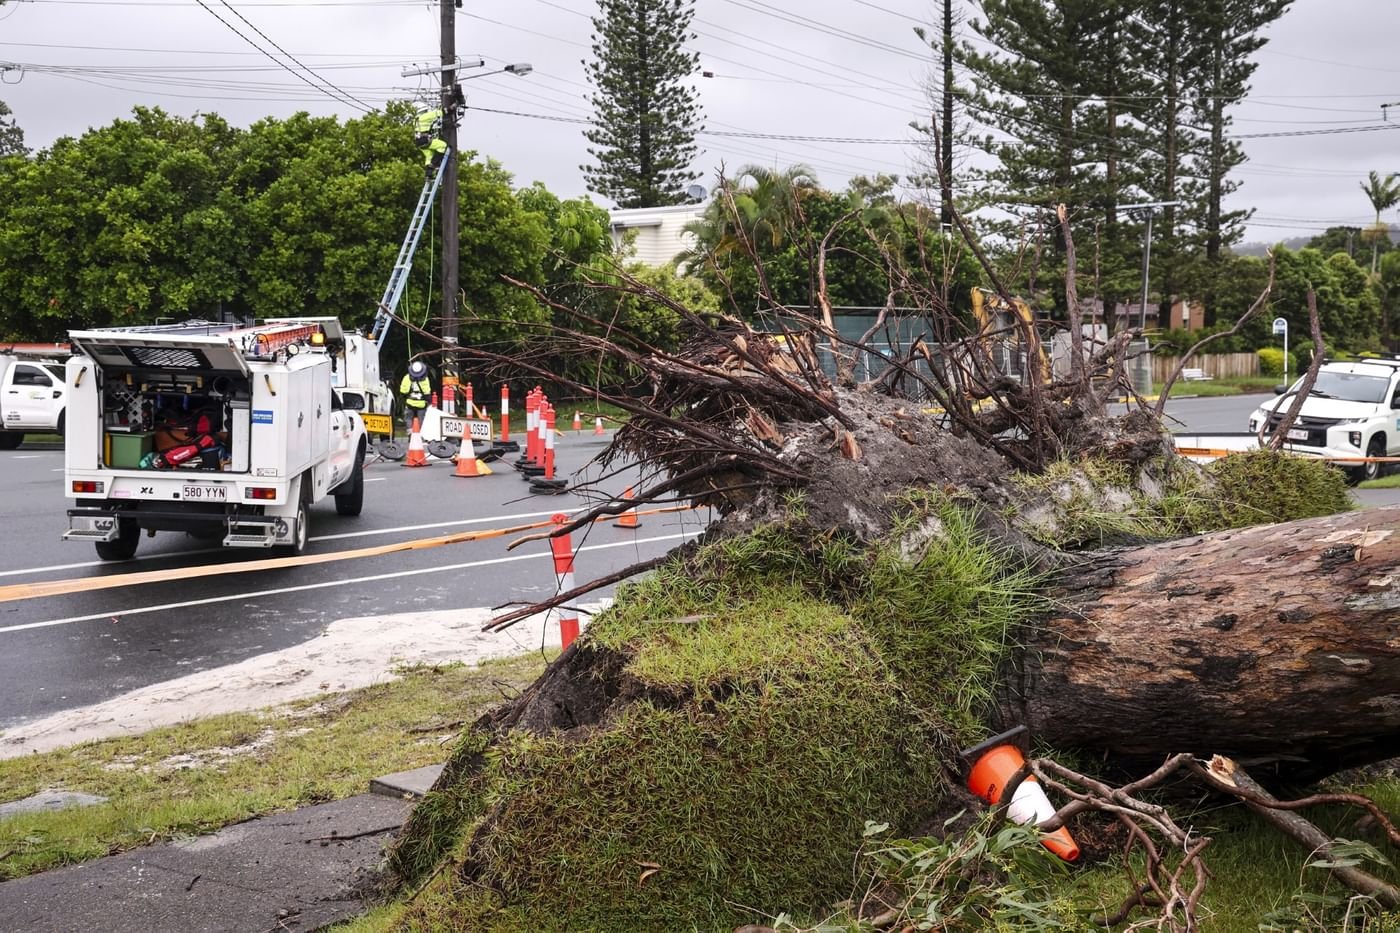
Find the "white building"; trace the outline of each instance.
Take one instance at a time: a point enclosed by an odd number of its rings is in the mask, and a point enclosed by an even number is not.
[[[614,209],[610,211],[611,233],[615,247],[621,247],[628,235],[634,235],[631,258],[649,266],[665,266],[694,244],[694,237],[684,230],[685,226],[703,215],[705,205],[701,203],[648,208]]]

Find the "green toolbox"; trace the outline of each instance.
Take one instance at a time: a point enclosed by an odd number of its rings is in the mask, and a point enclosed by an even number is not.
[[[106,460],[108,466],[114,468],[135,469],[140,467],[142,458],[153,450],[153,433],[129,433],[107,432],[106,437],[108,450]]]

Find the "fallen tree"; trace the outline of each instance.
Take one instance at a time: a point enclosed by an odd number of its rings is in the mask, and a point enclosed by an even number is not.
[[[1046,594],[1058,610],[1027,629],[1001,712],[1007,721],[1026,724],[1041,739],[1057,747],[1102,750],[1122,760],[1152,766],[1174,752],[1229,755],[1256,769],[1300,780],[1400,755],[1400,555],[1400,505],[1309,520],[1233,531],[1083,557]]]
[[[872,348],[838,333],[828,319],[785,308],[767,334],[738,319],[698,314],[622,275],[597,284],[664,305],[687,322],[692,337],[679,351],[650,346],[536,290],[536,298],[579,324],[524,356],[463,348],[477,363],[548,378],[550,353],[602,353],[638,374],[637,393],[563,384],[630,413],[602,463],[640,463],[650,478],[633,501],[704,503],[722,515],[703,542],[682,549],[633,586],[527,691],[473,726],[405,830],[390,865],[410,891],[432,885],[421,923],[444,922],[432,905],[447,900],[451,923],[477,929],[715,928],[791,908],[814,915],[846,893],[869,818],[910,833],[943,828],[954,814],[981,809],[960,787],[958,751],[1004,724],[1023,723],[1051,745],[1104,753],[1115,770],[1150,770],[1170,755],[1229,755],[1269,779],[1308,779],[1392,754],[1400,726],[1400,671],[1390,639],[1400,595],[1399,509],[1331,515],[1347,501],[1340,474],[1325,465],[1263,452],[1202,469],[1176,456],[1158,418],[1144,407],[1110,417],[1106,402],[1122,390],[1127,337],[1081,348],[1068,372],[1019,384],[993,366],[990,340],[1002,339],[1039,359],[1035,328],[1016,325],[998,337],[946,308],[922,275],[891,261],[891,302],[922,302],[932,336],[889,351],[864,383],[855,383],[850,358]],[[1158,904],[1166,927],[1192,929],[1200,890]],[[494,626],[579,598],[587,587],[498,616]],[[632,505],[604,498],[559,531]],[[1156,903],[1135,887],[1123,913]]]

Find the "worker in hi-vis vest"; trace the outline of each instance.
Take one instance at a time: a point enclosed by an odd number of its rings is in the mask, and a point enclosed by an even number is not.
[[[440,136],[443,115],[441,109],[426,109],[418,111],[415,120],[415,142],[423,153],[425,173],[430,177],[437,168],[448,148],[446,143]]]
[[[420,360],[415,360],[410,363],[407,373],[402,378],[399,390],[402,400],[405,426],[411,432],[415,418],[419,421],[420,427],[432,394],[432,387],[426,364]]]

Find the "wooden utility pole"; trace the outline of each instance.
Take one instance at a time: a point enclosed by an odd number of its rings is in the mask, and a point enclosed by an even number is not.
[[[459,0],[441,0],[441,81],[442,137],[448,148],[447,163],[441,189],[442,245],[442,290],[441,335],[449,347],[457,344],[458,334],[457,299],[459,287],[458,141],[457,126],[460,115],[455,91],[456,81],[455,9]],[[455,354],[450,352],[443,356],[441,383],[456,386],[457,376]]]

